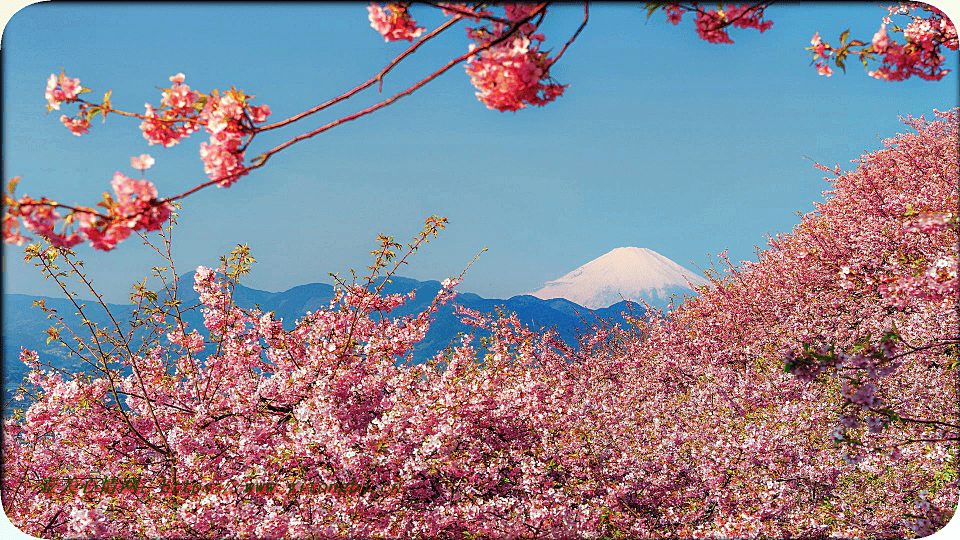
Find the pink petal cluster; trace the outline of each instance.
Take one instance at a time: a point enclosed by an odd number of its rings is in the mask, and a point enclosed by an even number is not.
[[[152,182],[145,180],[135,180],[127,177],[118,171],[111,182],[116,196],[117,205],[111,210],[117,215],[126,218],[126,225],[134,230],[142,230],[151,231],[158,230],[169,217],[171,209],[169,204],[157,204],[158,191]]]
[[[138,157],[131,157],[130,159],[132,168],[144,171],[152,167],[155,163],[155,159],[148,154],[142,154]]]
[[[11,244],[21,246],[31,238],[25,237],[21,234],[19,229],[20,223],[18,216],[10,212],[5,212],[3,217],[2,226],[2,236],[5,244]]]
[[[368,6],[369,18],[372,28],[379,32],[384,38],[386,42],[404,40],[411,41],[421,35],[426,29],[422,27],[417,27],[416,22],[409,14],[405,5],[394,3],[390,3],[383,6],[373,3]]]
[[[45,93],[45,97],[51,109],[60,110],[60,102],[70,102],[75,101],[77,96],[83,89],[78,78],[70,78],[61,73],[59,77],[55,74],[51,74],[48,80]]]
[[[87,133],[90,126],[89,120],[83,117],[73,118],[67,117],[66,115],[62,115],[60,119],[61,123],[69,129],[71,133],[77,136],[80,136]]]
[[[187,85],[183,84],[185,77],[181,72],[169,78],[173,84],[171,88],[163,91],[161,99],[161,108],[157,112],[150,103],[145,104],[145,118],[140,126],[143,136],[148,140],[150,145],[158,144],[168,148],[177,144],[184,138],[200,129],[200,124],[196,110],[194,106],[203,96],[198,92],[193,90]]]
[[[92,209],[79,206],[67,221],[54,209],[55,201],[44,198],[38,201],[26,195],[17,200],[9,198],[4,201],[12,207],[6,209],[3,220],[4,243],[21,245],[30,238],[22,236],[19,231],[18,220],[22,220],[26,229],[47,239],[53,246],[70,248],[82,242],[86,238],[95,249],[109,251],[136,230],[152,231],[159,229],[170,216],[172,208],[168,203],[159,203],[157,190],[151,182],[144,180],[133,180],[117,171],[111,183],[116,198],[107,197],[104,204],[107,209],[107,218],[98,217]],[[72,221],[76,221],[76,230],[70,231],[68,227]],[[58,233],[55,229],[59,223],[64,230]]]
[[[676,4],[671,4],[664,8],[668,21],[676,25],[677,25],[682,21],[683,14],[687,11]]]
[[[167,333],[167,338],[170,343],[175,345],[179,345],[183,347],[192,354],[196,355],[203,351],[205,345],[205,341],[203,337],[197,330],[185,335],[183,328],[181,327],[172,332]]]
[[[17,207],[13,209],[7,209],[4,220],[5,232],[8,227],[13,230],[13,234],[9,237],[5,235],[4,239],[5,243],[15,243],[19,245],[32,238],[20,236],[17,226],[10,222],[10,218],[16,219],[21,218],[26,229],[48,239],[54,246],[70,248],[82,242],[82,238],[75,232],[70,232],[56,233],[55,228],[63,217],[51,206],[54,202],[44,197],[37,201],[25,195],[17,201]]]
[[[172,209],[169,203],[158,203],[158,193],[153,183],[146,180],[134,180],[117,171],[111,183],[115,194],[115,203],[109,207],[109,219],[104,220],[87,213],[80,213],[80,230],[97,250],[110,251],[120,242],[126,239],[135,230],[155,231],[161,228],[163,224],[170,216]]]
[[[476,97],[490,109],[504,111],[514,111],[524,108],[529,104],[541,106],[552,101],[562,94],[567,86],[553,83],[544,84],[544,80],[548,78],[550,63],[535,43],[531,45],[530,37],[517,36],[509,40],[483,51],[468,62],[466,69],[471,78],[471,82],[478,90]]]
[[[695,22],[697,32],[700,38],[712,43],[733,43],[726,30],[729,25],[741,28],[754,28],[763,33],[772,26],[773,21],[762,21],[765,6],[759,5],[736,5],[730,4],[724,9],[706,11],[698,6]],[[683,11],[675,5],[665,7],[670,22],[678,23]]]
[[[889,38],[886,29],[886,24],[883,24],[876,34],[873,36],[871,44],[874,50],[879,53],[885,52],[889,45]]]
[[[514,36],[482,51],[468,61],[466,68],[472,84],[479,90],[476,94],[479,100],[490,109],[502,111],[514,111],[524,108],[529,104],[543,106],[560,96],[567,86],[549,82],[549,70],[552,64],[545,53],[540,51],[540,45],[545,39],[543,35],[535,32],[536,28],[533,24],[525,23]],[[470,45],[470,50],[490,44],[503,35],[506,29],[502,23],[494,23],[493,28],[468,28],[468,35],[476,42]],[[532,7],[512,4],[506,7],[507,16],[518,22],[532,13]]]
[[[200,143],[200,153],[204,166],[204,170],[211,179],[220,180],[217,186],[228,187],[238,180],[240,176],[247,174],[243,168],[244,152],[244,138],[254,133],[252,124],[264,122],[270,113],[268,105],[256,106],[249,106],[242,92],[230,91],[221,96],[213,95],[209,96],[203,109],[200,113],[200,120],[206,123],[206,129],[211,135],[208,143]]]
[[[910,22],[901,30],[906,41],[902,43],[891,41],[887,33],[886,25],[891,23],[890,16],[884,18],[884,23],[872,39],[871,45],[872,51],[882,55],[881,66],[867,74],[878,79],[892,81],[900,81],[916,76],[926,80],[941,80],[950,70],[942,68],[946,60],[944,49],[958,51],[958,40],[956,28],[944,13],[932,6],[926,6],[929,16],[912,15]],[[891,9],[890,14],[908,15],[910,11],[918,9],[918,5],[902,5],[896,10]]]

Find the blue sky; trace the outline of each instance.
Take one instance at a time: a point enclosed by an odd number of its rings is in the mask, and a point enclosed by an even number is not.
[[[867,2],[770,7],[766,16],[775,23],[767,32],[733,29],[734,45],[714,45],[698,39],[690,15],[676,28],[659,12],[649,22],[639,4],[593,4],[589,25],[552,70],[553,78],[570,86],[562,97],[545,107],[500,114],[480,104],[461,65],[390,107],[291,147],[229,189],[210,188],[184,200],[173,241],[179,271],[213,265],[237,243],[249,243],[258,262],[244,284],[274,292],[307,282],[331,282],[327,272],[365,271],[378,232],[409,240],[432,213],[449,217],[450,227],[399,272],[408,277],[440,280],[459,273],[485,245],[490,248],[470,270],[461,290],[499,299],[531,291],[618,246],[648,247],[687,267],[709,267],[709,256],[728,248],[732,261],[754,259],[754,245],[765,246],[764,234],[789,231],[830,186],[809,159],[850,168],[850,160],[881,147],[881,140],[905,129],[897,116],[927,114],[959,105],[956,70],[941,81],[881,82],[868,77],[857,62],[829,78],[818,76],[805,49],[815,31],[832,43],[844,29],[869,41],[886,11]],[[183,71],[188,85],[202,91],[237,86],[272,108],[271,121],[285,118],[344,92],[374,74],[407,44],[386,42],[369,26],[365,4],[35,4],[14,14],[3,32],[3,180],[22,175],[18,195],[48,196],[67,204],[94,205],[116,171],[138,178],[128,158],[148,152],[157,160],[146,176],[167,196],[206,181],[197,149],[206,136],[199,132],[170,150],[146,144],[136,120],[111,116],[105,125],[95,120],[88,136],[74,137],[60,124],[56,110],[46,117],[43,91],[47,77],[61,69],[98,93],[112,89],[115,108],[142,113],[145,101],[157,105],[169,76]],[[400,91],[465,50],[469,42],[461,26],[436,39],[386,77],[381,96],[374,89],[300,123],[257,137],[247,157]],[[95,284],[111,302],[126,301],[130,286],[163,261],[133,238],[107,254],[83,245],[77,248]],[[4,292],[59,295],[59,290],[22,260],[20,248],[4,246]],[[580,23],[583,7],[565,5],[552,8],[542,28],[548,39],[544,48],[558,50]],[[445,19],[430,7],[414,6],[412,14],[430,30]]]
[[[649,247],[687,267],[709,265],[708,256],[728,248],[732,261],[751,259],[764,234],[789,231],[830,186],[804,156],[842,166],[904,128],[897,116],[926,114],[958,105],[957,71],[938,82],[885,83],[868,78],[857,65],[826,79],[817,75],[805,50],[815,30],[832,43],[844,29],[869,40],[885,11],[868,2],[771,7],[766,14],[775,23],[769,31],[732,30],[733,45],[713,45],[697,39],[690,16],[677,28],[658,13],[648,22],[639,5],[592,5],[589,25],[551,73],[570,88],[556,103],[513,113],[492,112],[479,103],[461,65],[393,106],[290,148],[230,189],[208,189],[185,200],[173,250],[181,272],[216,262],[237,243],[249,243],[259,262],[244,284],[274,292],[307,282],[330,281],[326,273],[365,269],[380,231],[407,240],[431,213],[449,217],[451,226],[401,270],[404,276],[438,280],[458,273],[485,245],[490,248],[471,269],[461,289],[500,299],[529,291],[619,246]],[[157,161],[147,176],[165,196],[206,181],[198,155],[199,133],[170,150],[147,145],[134,121],[113,116],[78,139],[58,123],[59,114],[44,115],[44,81],[62,68],[98,93],[112,89],[115,107],[141,113],[145,102],[157,103],[169,76],[182,71],[192,87],[204,91],[236,85],[269,104],[277,121],[338,95],[371,76],[404,48],[405,43],[386,43],[368,24],[364,3],[288,5],[62,3],[27,7],[11,17],[3,32],[3,180],[22,175],[18,194],[45,195],[69,204],[93,205],[116,171],[136,177],[128,158],[149,152]],[[248,156],[401,90],[466,49],[468,42],[461,27],[428,45],[387,77],[382,97],[371,91],[300,124],[258,137]],[[92,280],[111,302],[125,302],[130,286],[162,261],[133,239],[109,254],[78,246]],[[20,248],[4,246],[3,291],[60,296],[59,290],[22,261]],[[559,49],[580,23],[581,9],[567,5],[553,8],[543,27],[549,48]],[[443,19],[431,9],[414,7],[414,17],[431,30]],[[957,19],[959,2],[937,2]]]

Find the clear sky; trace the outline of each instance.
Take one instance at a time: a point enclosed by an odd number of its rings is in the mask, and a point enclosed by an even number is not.
[[[709,256],[728,248],[732,261],[754,259],[754,245],[765,246],[764,234],[789,231],[830,186],[809,159],[850,168],[852,159],[880,147],[880,140],[905,129],[897,115],[919,115],[959,105],[956,70],[941,81],[881,82],[868,77],[858,62],[828,78],[818,75],[805,48],[816,30],[831,44],[848,27],[854,37],[870,40],[886,10],[866,2],[770,7],[766,16],[775,23],[768,32],[732,29],[733,45],[714,45],[698,39],[690,15],[677,27],[633,4],[592,4],[589,25],[551,72],[568,90],[555,103],[507,114],[489,110],[478,101],[461,65],[416,93],[383,110],[291,147],[229,189],[210,188],[184,200],[173,247],[179,271],[213,265],[237,243],[249,243],[258,262],[245,285],[276,292],[306,282],[331,282],[328,273],[366,270],[378,232],[408,240],[432,213],[449,217],[450,227],[399,272],[407,277],[442,280],[461,271],[485,245],[490,248],[470,270],[461,290],[499,299],[528,292],[619,246],[648,247],[689,268],[709,266]],[[3,33],[3,180],[22,175],[17,194],[45,195],[67,204],[94,205],[116,171],[138,178],[128,158],[149,152],[157,163],[146,175],[167,196],[206,181],[197,148],[208,136],[199,132],[172,149],[147,145],[136,120],[112,116],[78,138],[61,126],[57,110],[45,117],[44,81],[61,68],[100,94],[112,88],[114,107],[140,113],[146,101],[159,106],[159,90],[178,71],[198,91],[238,87],[270,106],[277,121],[335,96],[373,75],[408,43],[387,43],[369,26],[365,4],[57,4],[32,4],[12,17]],[[374,89],[300,123],[257,137],[247,157],[405,88],[468,48],[464,29],[457,28],[436,39],[386,77],[381,96]],[[111,302],[126,301],[129,285],[163,262],[133,238],[106,255],[85,245],[77,247],[93,280]],[[22,260],[20,248],[4,246],[4,292],[59,295],[59,291]],[[582,18],[582,6],[552,7],[542,29],[555,52],[571,36]],[[412,13],[421,25],[434,29],[445,18],[431,7],[413,6]]]
[[[619,246],[648,247],[687,267],[709,265],[709,256],[728,248],[732,261],[751,259],[764,234],[789,231],[829,186],[805,155],[826,164],[844,165],[904,128],[897,116],[926,114],[958,105],[957,71],[940,81],[880,82],[867,77],[858,64],[829,78],[818,76],[805,49],[816,30],[832,44],[844,29],[869,40],[886,11],[866,2],[770,7],[770,31],[732,30],[733,45],[711,45],[697,38],[690,16],[677,28],[658,13],[649,22],[639,5],[593,4],[590,24],[551,72],[568,90],[556,103],[512,113],[492,112],[479,103],[461,65],[391,107],[292,147],[229,189],[209,189],[185,200],[173,249],[181,272],[216,262],[237,243],[249,243],[259,262],[245,284],[270,291],[328,279],[327,272],[366,268],[380,231],[406,240],[431,213],[449,217],[450,227],[401,271],[408,277],[439,280],[458,273],[485,245],[490,248],[471,269],[461,289],[499,299],[530,291]],[[58,112],[45,116],[44,81],[60,69],[100,93],[112,88],[115,107],[141,113],[145,102],[159,104],[159,90],[179,71],[195,89],[240,87],[271,107],[275,121],[316,105],[366,80],[403,49],[406,43],[386,43],[368,24],[365,4],[54,4],[31,5],[12,16],[3,32],[3,181],[22,175],[18,194],[43,195],[71,204],[94,205],[116,171],[135,177],[128,158],[148,152],[157,159],[148,175],[163,195],[175,194],[206,180],[198,154],[201,132],[171,149],[147,146],[134,120],[112,117],[78,139],[60,125]],[[401,90],[467,48],[465,31],[458,29],[429,44],[386,78],[381,97],[373,90],[302,123],[257,138],[248,156]],[[109,254],[78,246],[90,275],[109,301],[124,302],[130,286],[162,261],[133,239]],[[59,290],[22,261],[20,248],[4,246],[3,291],[60,296]],[[559,49],[581,22],[582,9],[569,5],[553,7],[543,27],[549,48]],[[444,19],[431,8],[413,7],[416,20],[431,29]],[[936,2],[958,19],[957,0]]]

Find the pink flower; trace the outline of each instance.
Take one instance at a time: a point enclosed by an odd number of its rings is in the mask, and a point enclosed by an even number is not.
[[[679,7],[679,5],[674,4],[666,8],[665,12],[666,12],[668,21],[676,25],[677,25],[681,22],[683,14],[687,11]]]
[[[62,115],[60,120],[74,135],[79,136],[87,133],[90,126],[89,121],[85,118],[82,117],[78,118],[70,118],[65,115]]]
[[[404,40],[411,41],[422,34],[426,29],[422,27],[416,27],[416,21],[409,16],[406,7],[396,4],[387,4],[385,9],[375,3],[367,7],[372,27],[384,36],[385,42]]]
[[[60,103],[64,101],[70,102],[75,100],[77,95],[83,90],[79,83],[79,79],[75,78],[72,79],[62,74],[58,77],[52,73],[46,85],[45,97],[51,109],[59,110]]]
[[[144,136],[148,141],[150,145],[159,144],[165,147],[171,147],[179,143],[180,140],[188,135],[190,131],[182,130],[177,130],[173,122],[165,121],[157,115],[151,105],[147,102],[144,121],[139,126]]]
[[[562,94],[567,85],[551,84],[543,84],[543,80],[548,78],[549,62],[544,54],[539,52],[539,44],[531,44],[531,39],[521,35],[483,51],[468,62],[466,70],[471,77],[471,83],[480,91],[475,94],[488,108],[503,111],[515,111],[531,104],[542,106]]]
[[[168,203],[157,204],[158,192],[153,183],[146,180],[134,180],[125,176],[117,171],[111,183],[116,195],[117,205],[115,212],[121,218],[129,218],[124,222],[130,229],[158,230],[169,217],[172,209]]]
[[[535,11],[537,5],[533,3],[511,3],[503,5],[505,12],[506,19],[512,22],[518,21],[528,16]]]
[[[146,170],[150,168],[155,163],[155,159],[148,154],[142,154],[138,157],[130,157],[131,165],[134,169],[142,170]]]
[[[884,426],[885,422],[883,417],[871,415],[866,417],[866,423],[869,428],[871,433],[877,433],[881,432]]]
[[[241,176],[247,174],[245,171],[241,172],[243,167],[244,152],[240,150],[242,139],[234,133],[226,131],[211,134],[209,143],[200,143],[200,155],[204,165],[204,170],[210,178],[220,180],[219,187],[229,187]]]
[[[709,12],[698,11],[696,20],[695,20],[697,32],[700,38],[714,44],[725,43],[733,43],[725,29],[725,25],[727,21],[725,13],[714,10],[707,11]]]
[[[819,74],[824,75],[828,77],[834,74],[832,70],[826,62],[817,62],[816,65]]]
[[[262,105],[258,107],[254,106],[248,107],[248,112],[250,116],[252,121],[256,123],[260,123],[266,121],[267,116],[271,115],[271,111],[268,105]]]
[[[882,24],[880,29],[873,37],[872,42],[872,46],[875,51],[880,52],[885,52],[889,45],[889,41],[888,36],[886,30],[886,25]]]
[[[57,110],[60,110],[60,101],[55,93],[55,90],[58,84],[57,77],[55,74],[51,74],[46,87],[45,97],[47,100],[50,107]]]
[[[5,244],[13,244],[20,246],[30,239],[29,237],[25,237],[20,234],[19,223],[18,219],[14,216],[10,214],[5,214],[3,218],[2,227],[2,235]]]
[[[814,56],[822,56],[824,59],[830,55],[830,51],[826,51],[826,48],[830,46],[822,42],[819,32],[816,32],[811,40],[811,44],[814,48]]]

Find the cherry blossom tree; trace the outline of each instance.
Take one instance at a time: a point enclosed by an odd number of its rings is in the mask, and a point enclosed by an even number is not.
[[[861,157],[856,171],[838,174],[828,198],[791,233],[772,238],[755,263],[734,266],[721,254],[726,269],[665,317],[651,308],[626,327],[598,324],[570,348],[549,331],[525,328],[510,314],[491,316],[459,308],[463,321],[490,334],[478,344],[471,333],[424,365],[399,364],[424,337],[436,308],[455,299],[457,279],[447,280],[429,308],[414,317],[389,317],[406,296],[379,294],[385,279],[446,224],[433,217],[399,256],[400,243],[382,236],[367,280],[341,282],[331,306],[306,314],[287,332],[271,314],[239,309],[232,301],[233,284],[251,269],[250,251],[241,245],[215,270],[199,267],[193,282],[201,304],[183,307],[171,285],[158,294],[138,285],[132,296],[139,306],[132,326],[150,329],[139,348],[116,320],[106,329],[87,322],[87,339],[62,340],[90,369],[73,374],[42,364],[34,352],[21,357],[32,369],[20,396],[30,405],[4,423],[4,509],[20,529],[42,536],[297,536],[388,537],[467,535],[504,537],[637,536],[904,536],[929,534],[951,519],[957,497],[956,444],[960,422],[954,401],[957,384],[957,109],[934,121],[907,119],[916,132],[887,140],[885,149]],[[75,255],[67,248],[30,246],[27,253],[58,283],[73,274],[88,286]],[[397,488],[347,496],[315,486],[354,482]],[[183,324],[186,309],[202,309],[209,338]],[[176,284],[174,261],[156,271],[166,285]],[[281,486],[268,492],[242,488],[255,482]],[[161,488],[203,485],[201,490]],[[156,251],[169,258],[169,243]]]
[[[429,306],[416,316],[396,317],[391,313],[414,295],[383,295],[384,286],[406,260],[445,227],[447,220],[433,215],[407,245],[381,235],[366,279],[339,280],[331,305],[305,315],[287,332],[272,313],[238,308],[232,291],[255,261],[245,245],[224,256],[218,269],[199,267],[192,282],[199,304],[183,305],[169,238],[181,199],[212,185],[228,187],[285,148],[396,102],[461,62],[486,107],[503,111],[543,105],[561,96],[566,87],[550,79],[550,69],[586,25],[590,12],[553,59],[540,48],[548,3],[499,6],[424,3],[443,10],[450,20],[431,31],[417,25],[407,4],[371,5],[368,21],[385,40],[412,43],[379,73],[353,90],[293,117],[268,125],[269,108],[240,90],[198,92],[176,73],[157,107],[147,104],[143,114],[113,110],[108,91],[99,103],[81,97],[90,91],[64,73],[49,78],[45,94],[50,110],[76,105],[78,114],[60,118],[72,133],[83,135],[95,114],[135,117],[148,144],[171,147],[202,128],[201,159],[209,182],[164,199],[145,176],[155,159],[146,154],[130,159],[140,181],[117,172],[98,210],[14,195],[15,180],[4,197],[4,241],[24,244],[20,224],[42,240],[25,248],[26,255],[75,302],[83,327],[72,329],[63,315],[42,305],[55,323],[49,334],[87,367],[83,373],[65,372],[24,349],[29,376],[14,398],[25,406],[3,422],[3,507],[23,531],[43,537],[410,537],[415,536],[526,537],[924,537],[950,520],[957,500],[958,382],[958,110],[934,113],[936,120],[905,118],[912,131],[884,141],[884,148],[860,157],[853,172],[819,166],[834,177],[824,200],[790,233],[771,238],[755,262],[733,265],[723,252],[706,285],[666,314],[648,307],[623,326],[599,322],[570,347],[548,329],[526,328],[511,314],[482,314],[458,307],[463,322],[476,328],[423,365],[412,365],[412,352],[422,341],[438,308],[455,301],[460,277],[447,279]],[[414,85],[366,109],[299,135],[246,163],[246,150],[258,133],[295,123],[376,84],[421,45],[461,21],[468,22],[469,50]],[[72,248],[85,241],[104,251],[135,234],[154,247],[163,264],[154,269],[159,291],[138,283],[130,297],[137,308],[132,320],[96,325],[67,282],[72,277],[106,309]],[[886,80],[942,76],[942,47],[956,48],[956,35],[940,12],[877,32],[869,46],[842,36],[837,50],[815,36],[812,50],[819,59],[883,56],[873,75]],[[766,31],[765,4],[708,9],[696,5],[656,4],[677,25],[691,11],[701,39],[729,44],[728,27]],[[188,310],[202,311],[205,331],[184,324]],[[338,485],[365,485],[361,490],[323,489]],[[903,44],[888,34],[903,31]]]

